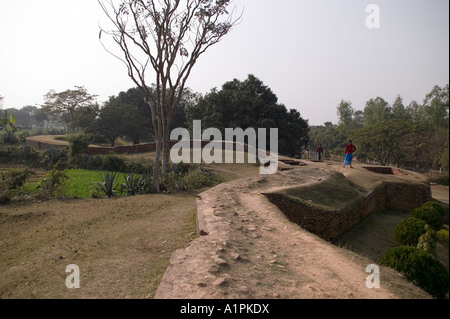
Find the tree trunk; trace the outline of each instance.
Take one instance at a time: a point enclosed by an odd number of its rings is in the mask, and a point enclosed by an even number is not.
[[[160,163],[161,149],[161,143],[160,138],[157,138],[156,141],[156,151],[154,164],[153,169],[153,184],[156,192],[159,193],[160,191],[159,172]]]
[[[163,153],[162,162],[162,171],[163,183],[166,184],[168,180],[168,176],[170,168],[170,133],[169,126],[166,126],[164,129]]]
[[[156,149],[155,160],[153,168],[153,182],[156,192],[158,193],[161,191],[159,178],[160,176],[159,172],[161,155],[161,149],[163,140],[162,131],[162,124],[160,119],[158,118],[156,122],[157,124],[157,128],[155,128],[155,135]]]

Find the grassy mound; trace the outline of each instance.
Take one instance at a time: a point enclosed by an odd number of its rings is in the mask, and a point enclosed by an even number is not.
[[[312,185],[308,185],[296,188],[276,192],[277,195],[280,195],[294,201],[298,201],[304,204],[326,210],[334,211],[338,211],[343,209],[354,203],[357,203],[364,199],[363,190],[359,187],[350,181],[341,173],[335,173],[328,179]]]

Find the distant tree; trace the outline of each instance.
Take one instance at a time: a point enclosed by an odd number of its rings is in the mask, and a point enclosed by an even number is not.
[[[294,109],[289,110],[289,113],[284,106],[281,107],[285,108],[280,112],[284,119],[280,119],[277,124],[279,129],[279,151],[283,154],[294,157],[298,155],[300,157],[307,146],[309,142],[309,128],[308,121],[303,119],[298,111]]]
[[[436,85],[432,90],[426,97],[423,104],[423,119],[428,123],[434,127],[445,128],[449,128],[449,84],[442,88]]]
[[[151,115],[151,111],[147,102],[143,91],[138,86],[125,91],[121,92],[116,96],[114,98],[115,103],[119,103],[130,106],[133,108],[132,112],[138,116],[128,125],[132,126],[126,135],[132,139],[134,144],[139,144],[142,139],[146,140],[150,140],[154,139],[154,130]],[[157,97],[153,88],[149,88],[153,100],[156,101]]]
[[[27,113],[21,110],[13,108],[9,108],[5,110],[7,114],[7,117],[9,117],[9,114],[13,114],[15,118],[15,124],[23,128],[31,128],[32,122],[31,116]]]
[[[98,127],[98,133],[106,137],[110,142],[112,147],[114,147],[116,139],[124,135],[133,136],[139,128],[139,111],[137,106],[123,103],[119,98],[112,96],[109,100],[99,112]]]
[[[35,119],[35,115],[38,109],[39,109],[37,106],[32,106],[30,105],[22,107],[21,111],[29,115],[29,125],[25,126],[31,129],[33,129],[36,124]]]
[[[352,107],[352,103],[349,101],[341,100],[341,101],[337,108],[337,113],[339,120],[339,124],[345,127],[348,127],[352,120],[355,111]]]
[[[171,129],[180,128],[188,128],[189,126],[186,114],[186,109],[187,109],[197,104],[199,99],[201,95],[195,92],[188,88],[186,88],[183,94],[178,107],[175,113],[171,128]]]
[[[428,163],[428,167],[430,174],[430,180],[434,170],[438,168],[442,159],[445,154],[446,148],[448,152],[448,129],[441,128],[434,130],[430,131],[424,136],[426,139],[422,149],[422,154],[425,162]]]
[[[401,96],[397,96],[392,106],[392,117],[393,119],[404,120],[409,120],[412,118],[411,117],[408,113],[403,103],[403,99]]]
[[[136,87],[123,92],[121,92],[116,96],[111,97],[109,103],[121,104],[123,106],[130,106],[132,109],[128,117],[129,119],[131,114],[135,114],[135,117],[131,118],[127,124],[127,128],[122,133],[132,140],[134,144],[138,144],[143,140],[149,141],[154,139],[154,131],[151,117],[151,113],[142,90]],[[183,93],[173,119],[171,129],[187,126],[186,119],[185,108],[196,103],[198,95],[188,88],[186,88]],[[156,104],[157,96],[155,87],[154,87],[149,88],[152,97]]]
[[[38,108],[33,115],[33,122],[37,125],[40,130],[43,130],[45,126],[46,122],[47,124],[49,120],[49,115],[42,108]]]
[[[4,97],[0,95],[0,111],[3,107],[4,99]]]
[[[316,126],[310,128],[310,138],[309,149],[312,153],[316,151],[317,145],[321,144],[323,149],[325,150],[325,154],[332,155],[336,155],[341,156],[345,154],[345,148],[348,141],[348,131],[340,125],[334,125],[329,123],[325,126]]]
[[[73,127],[78,130],[81,130],[88,134],[95,134],[97,129],[97,120],[99,115],[100,109],[99,105],[97,103],[93,103],[88,105],[79,107],[74,113],[73,123]]]
[[[216,44],[228,33],[238,20],[234,20],[229,10],[230,0],[188,0],[184,1],[174,0],[151,1],[135,0],[121,0],[117,6],[111,1],[99,0],[100,5],[112,24],[112,31],[100,30],[100,37],[106,33],[120,49],[120,54],[115,54],[127,67],[129,76],[143,92],[151,111],[157,149],[156,150],[153,181],[156,191],[160,191],[159,172],[159,164],[162,150],[162,180],[167,181],[170,158],[170,128],[184,91],[188,79],[195,65],[200,57],[207,49]],[[147,82],[149,68],[154,70],[157,98],[154,102]]]
[[[422,117],[421,110],[421,105],[419,105],[417,101],[412,101],[406,109],[408,116],[412,121],[416,123],[421,121]]]
[[[63,92],[58,93],[53,90],[49,91],[44,97],[45,102],[42,107],[47,113],[56,115],[66,124],[71,127],[72,132],[76,131],[75,130],[75,112],[80,108],[88,106],[94,103],[96,96],[88,93],[86,89],[82,86],[75,86],[75,90],[67,90]]]
[[[366,125],[372,125],[380,122],[389,120],[391,117],[391,109],[388,103],[381,97],[377,97],[376,99],[370,99],[366,104],[364,111],[364,120]]]
[[[357,146],[358,160],[365,161],[374,161],[381,165],[386,165],[393,160],[399,161],[402,150],[402,138],[406,135],[411,132],[411,127],[412,123],[407,121],[392,120],[375,123],[377,124],[367,125],[363,128],[352,133],[351,137]]]
[[[300,155],[307,146],[309,141],[309,125],[301,116],[297,110],[292,109],[288,111],[285,106],[277,103],[278,99],[276,95],[263,82],[253,75],[249,75],[245,81],[240,81],[236,79],[225,83],[220,91],[214,88],[204,96],[199,99],[197,104],[186,108],[186,116],[189,127],[192,133],[192,126],[193,120],[202,120],[202,126],[218,128],[224,137],[226,128],[241,128],[245,130],[248,128],[279,128],[279,153],[292,156]]]
[[[446,146],[442,154],[441,153],[440,164],[441,166],[444,171],[449,172],[449,149],[450,145],[449,142],[449,138],[447,135],[447,139]]]
[[[348,129],[349,127],[350,132],[354,130],[359,129],[365,126],[364,116],[364,112],[360,110],[354,112],[352,120],[350,123]]]

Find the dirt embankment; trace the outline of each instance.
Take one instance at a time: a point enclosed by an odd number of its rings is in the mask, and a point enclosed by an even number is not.
[[[197,200],[198,226],[201,236],[192,242],[189,247],[177,251],[172,255],[171,262],[156,293],[156,299],[185,298],[238,298],[335,299],[374,299],[429,298],[429,295],[409,282],[401,275],[389,268],[381,267],[382,279],[380,289],[370,289],[365,285],[368,274],[366,268],[372,261],[357,254],[331,244],[288,221],[281,211],[271,204],[263,194],[289,187],[316,183],[327,178],[333,172],[341,172],[354,183],[370,191],[381,181],[396,181],[400,180],[412,183],[424,182],[419,175],[411,174],[404,176],[383,176],[369,172],[358,166],[353,170],[321,163],[309,163],[307,167],[299,167],[270,176],[254,177],[226,183],[200,194]]]

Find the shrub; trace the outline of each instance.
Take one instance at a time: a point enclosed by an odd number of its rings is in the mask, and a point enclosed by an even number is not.
[[[11,201],[9,187],[8,187],[5,179],[4,181],[1,177],[0,180],[0,204],[7,204]]]
[[[448,246],[449,242],[449,232],[450,231],[446,230],[443,229],[438,232],[437,233],[437,237],[438,239],[443,241],[447,243]]]
[[[132,196],[136,195],[141,192],[141,185],[142,187],[141,180],[142,182],[141,177],[137,176],[132,173],[130,175],[126,176],[125,177],[125,183],[124,183],[120,186],[121,190],[121,192],[126,191],[128,196]]]
[[[66,171],[61,171],[57,169],[58,165],[55,165],[52,170],[52,171],[47,174],[43,181],[37,186],[37,190],[39,190],[40,195],[47,198],[51,198],[61,196],[64,192],[66,186],[66,182],[69,177],[67,176]]]
[[[103,170],[107,171],[122,172],[126,172],[127,167],[125,163],[122,159],[115,155],[111,154],[108,154],[103,160],[103,164],[102,166]]]
[[[24,184],[26,180],[32,173],[27,167],[26,169],[20,170],[14,170],[10,171],[2,176],[1,179],[4,180],[6,186],[7,186],[8,190],[12,190],[21,188]]]
[[[11,202],[11,198],[15,196],[17,192],[17,190],[21,189],[24,184],[26,180],[32,173],[28,168],[21,170],[12,170],[0,175],[0,204],[7,204]]]
[[[6,193],[2,193],[0,190],[0,204],[6,204],[10,203],[11,199],[9,195],[9,193],[5,192]]]
[[[437,183],[445,186],[449,186],[449,176],[447,175],[448,176],[444,176],[438,179],[437,182]]]
[[[217,178],[213,174],[206,170],[200,167],[196,167],[191,169],[188,173],[183,176],[182,180],[186,186],[186,189],[190,190],[199,189],[203,187],[208,187],[213,186],[217,183]]]
[[[179,164],[172,166],[172,171],[168,175],[168,179],[165,185],[163,185],[165,191],[169,193],[174,192],[196,190],[205,187],[209,187],[217,185],[220,181],[219,177],[218,177],[202,167],[203,166],[193,165]]]
[[[147,160],[145,164],[137,162],[132,162],[127,165],[126,166],[126,173],[130,173],[139,174],[144,175],[142,174],[151,173],[153,170],[153,163],[151,160]]]
[[[184,191],[186,190],[186,185],[182,178],[184,176],[174,173],[176,172],[172,171],[170,172],[169,172],[167,181],[166,181],[165,185],[161,185],[166,192],[170,193]]]
[[[436,256],[436,249],[437,233],[432,227],[427,224],[425,227],[426,232],[421,236],[420,237],[418,243],[417,248],[421,249],[433,255],[434,256]]]
[[[90,170],[102,170],[103,168],[103,159],[101,156],[97,155],[89,156],[91,155],[84,155],[81,160],[79,165],[78,166],[83,169]]]
[[[172,166],[171,168],[174,173],[178,175],[184,175],[188,173],[191,169],[190,165],[188,164],[182,163],[178,163],[180,164],[172,164]]]
[[[86,150],[89,146],[90,143],[92,139],[92,135],[88,135],[81,134],[77,135],[73,135],[68,137],[67,139],[70,143],[70,154],[71,158],[76,158],[80,156],[82,152]]]
[[[419,239],[422,235],[426,233],[426,229],[425,228],[426,222],[418,218],[410,217],[401,222],[396,228],[394,232],[394,239],[403,244],[409,246],[417,246]]]
[[[66,150],[58,147],[51,146],[45,150],[44,153],[44,157],[42,161],[42,167],[46,169],[51,169],[57,164],[59,166],[67,161],[67,155]]]
[[[117,195],[116,191],[119,185],[118,184],[117,179],[117,175],[116,173],[107,172],[104,176],[103,181],[100,183],[96,183],[97,187],[98,190],[103,193],[110,198],[114,197]]]
[[[424,221],[431,226],[434,230],[439,231],[443,226],[443,219],[445,212],[444,208],[437,203],[433,202],[428,202],[416,209],[411,212],[411,217],[415,217]]]
[[[141,193],[144,194],[149,194],[154,192],[155,190],[153,184],[153,177],[151,173],[145,173],[142,175],[141,182]]]
[[[430,254],[422,250],[415,247],[404,246],[400,246],[388,250],[381,258],[379,262],[382,265],[390,267],[400,272],[405,274],[408,280],[412,281],[417,285],[435,297],[443,299],[448,291],[449,283],[449,277],[446,268],[435,258]]]
[[[29,146],[24,143],[21,148],[21,152],[23,157],[26,161],[28,163],[32,166],[35,167],[39,165],[40,161],[40,154]]]
[[[103,165],[103,159],[101,156],[97,155],[93,156],[88,156],[86,162],[87,168],[91,170],[97,170],[102,169]]]

